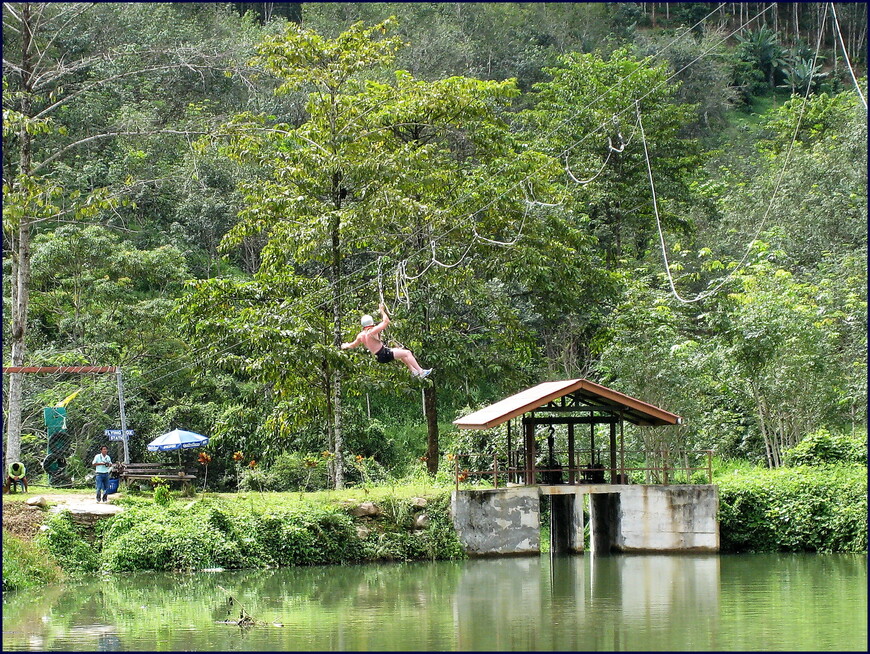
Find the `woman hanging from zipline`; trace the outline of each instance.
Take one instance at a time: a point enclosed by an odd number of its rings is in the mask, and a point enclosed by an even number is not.
[[[384,345],[380,339],[379,334],[391,323],[383,302],[378,305],[382,320],[376,326],[372,315],[363,315],[361,319],[362,330],[352,342],[340,344],[342,350],[354,348],[361,344],[365,345],[367,349],[375,355],[379,363],[388,363],[395,359],[404,363],[409,369],[413,377],[425,378],[431,373],[433,369],[422,369],[411,351],[403,347],[390,348]]]

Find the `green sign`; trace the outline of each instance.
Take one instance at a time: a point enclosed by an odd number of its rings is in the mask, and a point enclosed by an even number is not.
[[[59,407],[44,407],[44,419],[48,435],[50,437],[62,431],[66,431],[66,409]]]

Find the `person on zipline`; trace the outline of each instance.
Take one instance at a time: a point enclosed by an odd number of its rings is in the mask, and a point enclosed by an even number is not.
[[[425,378],[431,373],[432,369],[422,369],[411,351],[404,348],[389,348],[381,342],[379,334],[391,323],[385,306],[382,302],[378,307],[382,318],[376,326],[372,315],[363,315],[361,319],[362,330],[352,342],[340,344],[342,350],[354,348],[361,344],[365,345],[367,349],[375,355],[379,363],[388,363],[395,359],[404,363],[409,369],[413,377]]]

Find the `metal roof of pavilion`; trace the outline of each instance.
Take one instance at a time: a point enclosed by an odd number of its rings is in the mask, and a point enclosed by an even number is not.
[[[675,425],[683,423],[681,417],[657,407],[586,379],[575,379],[559,381],[545,382],[525,390],[456,420],[452,423],[464,429],[487,429],[498,425],[512,418],[537,409],[547,411],[546,405],[567,395],[579,403],[574,408],[581,410],[594,402],[595,410],[611,411],[616,414],[622,414],[623,418],[635,424],[645,426]]]

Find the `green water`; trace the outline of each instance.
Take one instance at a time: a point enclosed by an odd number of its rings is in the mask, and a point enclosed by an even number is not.
[[[171,574],[145,573],[106,576],[89,581],[22,593],[5,593],[3,600],[3,650],[124,651],[254,651],[493,650],[654,651],[867,650],[867,559],[856,555],[629,555],[594,557],[588,554],[577,556],[503,558],[468,561]],[[217,622],[238,617],[240,608],[265,624],[244,628]]]

